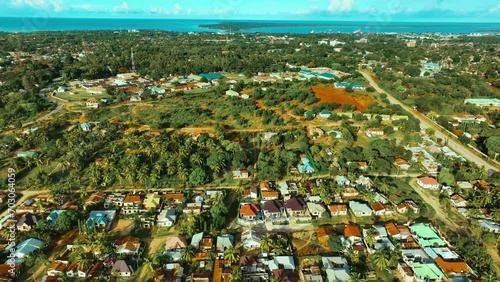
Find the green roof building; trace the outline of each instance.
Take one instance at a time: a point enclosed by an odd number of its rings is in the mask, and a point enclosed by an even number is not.
[[[443,277],[443,273],[435,263],[427,263],[425,264],[417,262],[413,262],[413,270],[416,276],[421,280],[418,281],[432,280],[436,280],[442,277]]]
[[[37,153],[38,152],[26,151],[22,151],[17,153],[17,157],[26,158],[32,158],[36,157]]]
[[[201,77],[203,77],[207,79],[208,81],[217,80],[223,77],[223,75],[222,74],[214,73],[202,73],[198,75]]]
[[[410,227],[411,231],[417,235],[418,236],[418,240],[421,246],[425,247],[434,246],[444,246],[445,242],[443,241],[432,227],[427,225],[423,223],[417,223],[419,224],[415,224]]]

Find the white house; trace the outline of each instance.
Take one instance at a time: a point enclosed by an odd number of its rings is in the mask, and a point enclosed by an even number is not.
[[[367,204],[355,201],[350,201],[349,204],[349,206],[354,215],[358,217],[363,216],[372,216],[373,213],[372,210]]]
[[[307,205],[307,207],[310,213],[313,217],[317,216],[317,217],[321,216],[322,213],[326,211],[325,207],[320,204],[311,202],[308,202]]]
[[[168,208],[170,209],[166,209],[162,210],[158,216],[157,223],[158,226],[164,227],[168,227],[174,225],[176,220],[176,214],[177,210],[174,208]]]
[[[250,229],[246,231],[241,234],[241,240],[243,243],[244,250],[245,249],[247,249],[260,248],[261,244],[260,243],[260,236],[257,235],[256,232]]]
[[[94,98],[91,98],[86,101],[86,107],[89,108],[98,108],[99,106],[99,102],[98,100]]]
[[[136,272],[137,266],[135,261],[133,261],[117,260],[114,264],[111,270],[111,274],[116,276],[125,277],[129,277],[133,275]]]
[[[239,97],[239,93],[233,90],[227,90],[225,93],[225,95],[232,97]]]
[[[458,194],[455,194],[450,197],[450,201],[454,208],[462,207],[466,207],[467,206],[467,202],[463,197]]]

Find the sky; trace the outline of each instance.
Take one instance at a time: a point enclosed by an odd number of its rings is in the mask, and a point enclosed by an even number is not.
[[[278,20],[313,20],[336,21],[373,21],[398,22],[402,21],[441,22],[500,22],[500,0],[340,0],[0,0],[0,17],[58,17],[81,18],[161,18],[184,19],[208,19],[231,20],[237,19]]]

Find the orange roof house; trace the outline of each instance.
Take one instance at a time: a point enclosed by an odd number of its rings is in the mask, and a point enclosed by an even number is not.
[[[252,220],[259,216],[260,214],[260,209],[259,205],[255,204],[243,204],[245,205],[241,205],[239,213],[241,215],[239,216],[248,220]]]
[[[467,273],[469,272],[469,268],[465,262],[461,260],[446,260],[441,257],[442,256],[437,256],[434,260],[439,267],[446,273]]]
[[[124,198],[123,203],[125,204],[142,203],[142,196],[137,194],[129,194]]]
[[[277,191],[263,191],[261,192],[262,194],[262,198],[265,199],[270,199],[268,200],[274,199],[278,199],[279,197],[279,192]]]
[[[357,237],[362,238],[362,235],[360,230],[357,226],[353,225],[346,225],[346,226],[344,229],[344,235],[346,238],[353,237]]]

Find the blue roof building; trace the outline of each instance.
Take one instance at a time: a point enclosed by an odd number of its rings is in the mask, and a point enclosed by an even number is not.
[[[82,123],[80,126],[83,131],[90,131],[92,127],[92,124],[88,123]]]
[[[223,75],[222,74],[214,73],[202,73],[198,75],[201,77],[203,77],[207,79],[208,81],[217,80],[223,77]]]
[[[92,228],[103,229],[107,230],[110,227],[116,216],[116,211],[114,210],[104,210],[102,211],[91,211],[87,220],[87,224]]]
[[[53,211],[48,215],[47,220],[53,221],[57,220],[58,216],[63,212],[66,210],[55,210]]]
[[[37,239],[31,238],[30,238],[18,244],[16,247],[15,257],[21,260],[27,255],[32,252],[41,248],[44,244],[43,242]]]

